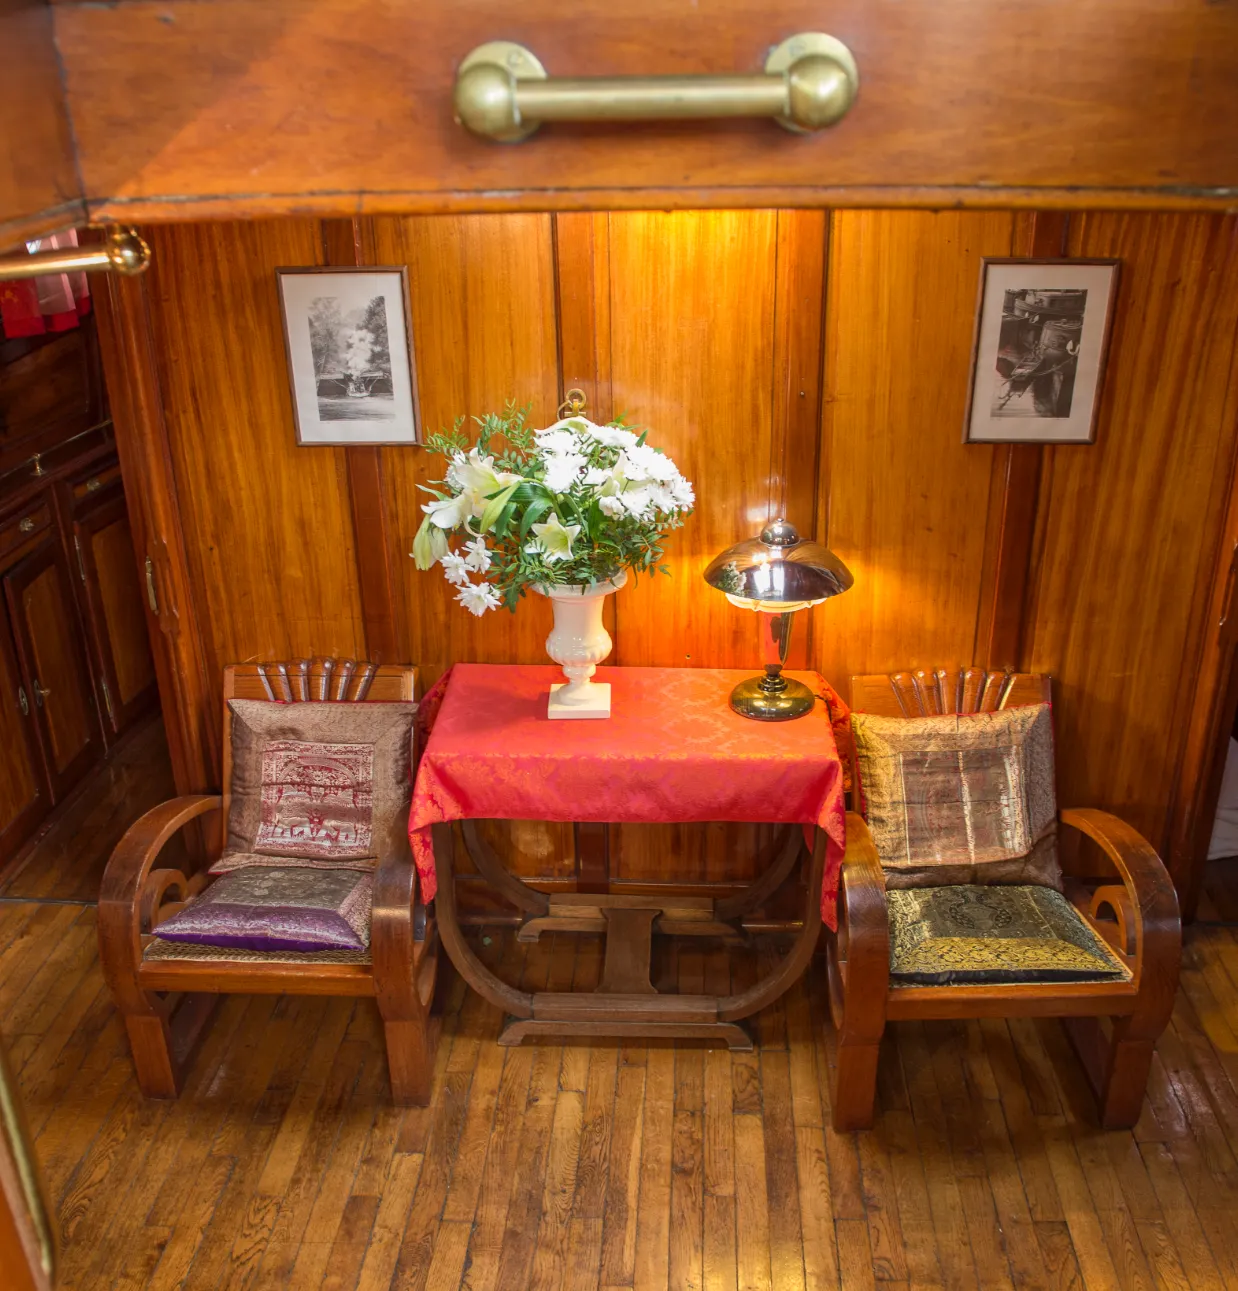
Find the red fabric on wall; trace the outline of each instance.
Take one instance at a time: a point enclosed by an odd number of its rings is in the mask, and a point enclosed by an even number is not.
[[[81,319],[89,313],[92,305],[85,273],[76,272],[68,274],[50,274],[0,284],[0,330],[5,338],[13,338],[67,331],[79,325]],[[30,251],[74,248],[78,245],[76,230],[68,230],[27,244]]]
[[[554,666],[458,664],[424,697],[419,715],[430,725],[414,787],[408,834],[427,902],[437,890],[430,831],[433,823],[474,818],[641,823],[730,821],[791,823],[822,827],[828,839],[821,911],[826,924],[835,928],[838,878],[845,846],[844,783],[833,727],[848,722],[847,708],[817,673],[793,673],[827,701],[801,720],[766,724],[736,715],[728,704],[730,691],[749,671],[645,668],[599,668],[595,679],[613,686],[610,720],[551,720],[545,715],[550,684],[563,678]]]

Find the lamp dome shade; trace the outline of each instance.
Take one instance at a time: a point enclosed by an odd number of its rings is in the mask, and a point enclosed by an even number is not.
[[[768,604],[817,603],[848,590],[853,584],[853,576],[843,562],[825,546],[814,541],[801,539],[794,526],[780,519],[766,526],[759,536],[739,542],[718,555],[705,570],[704,577],[709,584],[735,600],[746,600]]]

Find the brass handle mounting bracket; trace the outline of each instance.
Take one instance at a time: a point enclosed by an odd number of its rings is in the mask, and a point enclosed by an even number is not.
[[[770,117],[788,130],[805,134],[837,123],[852,106],[858,87],[858,69],[849,48],[839,40],[823,33],[800,33],[776,45],[766,60],[764,74],[731,74],[696,76],[636,76],[589,78],[550,78],[536,56],[524,46],[505,41],[488,42],[471,51],[459,65],[454,92],[456,119],[475,134],[502,142],[521,142],[546,121],[606,122],[751,117]]]

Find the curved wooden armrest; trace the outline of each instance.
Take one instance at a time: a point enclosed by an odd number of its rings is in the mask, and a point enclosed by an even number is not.
[[[848,812],[846,818],[846,847],[840,878],[841,906],[847,923],[849,935],[875,935],[879,932],[888,940],[888,915],[886,903],[884,874],[876,848],[865,820],[858,813]]]
[[[1062,825],[1075,829],[1095,842],[1114,864],[1130,897],[1135,958],[1142,974],[1144,965],[1155,961],[1167,971],[1171,969],[1175,984],[1181,948],[1181,925],[1176,893],[1169,875],[1159,855],[1146,839],[1120,818],[1100,809],[1063,809],[1058,816]]]
[[[151,809],[130,826],[112,852],[101,883],[98,910],[98,925],[101,965],[106,979],[118,997],[137,997],[132,975],[141,959],[141,933],[143,916],[154,921],[156,917],[155,903],[167,892],[188,893],[192,882],[177,871],[158,870],[149,900],[145,890],[153,867],[163,847],[187,822],[222,807],[221,795],[186,795],[163,803]],[[141,1011],[141,1005],[134,1004],[134,1011]]]
[[[132,901],[163,847],[187,822],[223,806],[220,795],[186,795],[160,804],[147,812],[128,829],[114,848],[103,877],[100,894],[100,905]]]
[[[884,875],[868,826],[860,814],[849,812],[846,818],[846,850],[840,876],[838,959],[845,962],[845,982],[831,975],[831,1006],[842,1044],[870,1044],[878,1041],[884,1028],[889,982],[889,924]]]

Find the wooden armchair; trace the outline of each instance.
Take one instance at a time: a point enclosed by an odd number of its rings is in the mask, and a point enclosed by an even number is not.
[[[230,805],[231,725],[227,700],[235,698],[291,702],[310,700],[352,703],[413,700],[416,676],[414,668],[330,659],[281,663],[231,665],[224,671],[223,794],[182,796],[151,809],[126,832],[111,856],[102,883],[99,905],[99,941],[103,974],[124,1017],[140,1088],[150,1097],[176,1097],[193,1048],[220,994],[274,993],[375,996],[384,1025],[393,1100],[424,1105],[429,1100],[433,1046],[430,1012],[438,961],[437,929],[418,896],[418,885],[405,828],[392,828],[374,873],[370,963],[280,962],[244,958],[202,961],[146,958],[150,931],[211,882],[206,872],[220,853]],[[178,868],[159,867],[160,854],[173,836],[200,817],[210,817],[199,846],[184,849],[201,857]]]
[[[840,883],[838,932],[826,943],[830,1005],[838,1036],[837,1063],[832,1082],[833,1125],[838,1131],[869,1128],[873,1120],[878,1051],[886,1020],[983,1017],[1061,1016],[1099,1101],[1100,1123],[1106,1128],[1131,1128],[1139,1117],[1155,1042],[1170,1018],[1179,975],[1181,930],[1176,894],[1165,867],[1151,845],[1120,819],[1100,810],[1070,809],[1059,811],[1066,892],[1083,921],[1108,943],[1132,974],[1129,981],[978,984],[937,986],[890,983],[890,929],[883,869],[864,818],[853,811],[847,815],[847,847]],[[990,673],[975,669],[852,677],[853,709],[894,718],[983,711],[1049,700],[1049,678],[1039,675]],[[1076,845],[1087,842],[1091,857]]]

